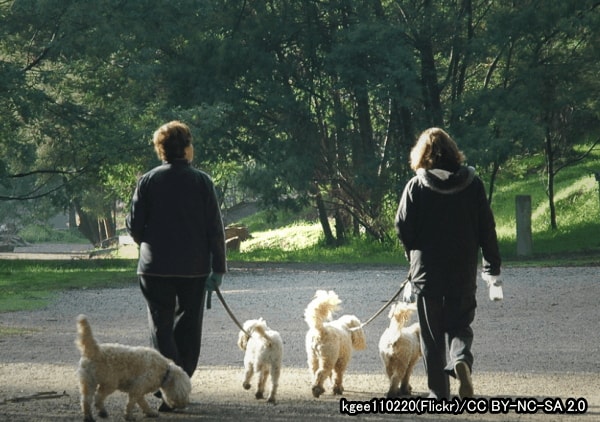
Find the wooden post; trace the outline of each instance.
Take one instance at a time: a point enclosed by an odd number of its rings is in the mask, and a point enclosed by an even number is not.
[[[529,256],[532,252],[532,240],[531,217],[531,196],[527,195],[518,195],[516,198],[516,226],[517,248],[517,256]]]

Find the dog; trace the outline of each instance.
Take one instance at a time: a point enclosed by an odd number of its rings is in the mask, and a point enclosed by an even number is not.
[[[283,343],[279,333],[267,327],[265,320],[261,318],[245,321],[243,326],[244,330],[239,332],[238,339],[238,347],[245,352],[244,359],[244,365],[245,371],[244,375],[243,388],[247,390],[251,388],[250,381],[254,373],[259,373],[257,389],[255,395],[256,399],[260,399],[264,398],[265,385],[268,377],[271,376],[271,387],[267,401],[270,403],[276,403],[276,396],[279,379],[282,367],[283,347]]]
[[[125,415],[126,420],[134,420],[133,411],[137,403],[147,417],[158,417],[158,412],[150,407],[143,395],[160,391],[164,402],[172,409],[187,407],[191,390],[190,378],[181,368],[152,348],[146,347],[133,347],[117,344],[98,344],[94,338],[90,325],[85,315],[80,315],[77,319],[78,336],[75,342],[81,353],[81,357],[77,371],[81,397],[81,407],[84,414],[84,422],[94,421],[91,408],[95,395],[95,406],[100,417],[104,418],[108,416],[104,403],[105,398],[118,389],[129,394]]]
[[[325,391],[323,385],[325,380],[333,375],[333,393],[337,395],[343,394],[343,377],[348,364],[351,359],[353,350],[364,350],[366,346],[366,338],[359,319],[353,315],[344,315],[337,320],[331,321],[333,313],[339,309],[340,299],[334,291],[317,290],[314,298],[305,309],[304,318],[309,328],[306,337],[306,347],[308,366],[313,378],[311,387],[313,396],[317,398]]]
[[[404,395],[410,395],[412,389],[409,383],[410,377],[414,367],[421,355],[420,338],[420,327],[418,321],[407,327],[406,325],[416,308],[416,304],[409,304],[398,302],[391,308],[388,316],[390,319],[389,327],[383,332],[378,345],[380,356],[385,368],[385,371],[390,382],[387,394],[387,398],[392,398]]]

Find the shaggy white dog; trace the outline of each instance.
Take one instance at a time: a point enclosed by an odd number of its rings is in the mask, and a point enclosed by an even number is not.
[[[419,323],[416,322],[406,328],[406,325],[412,314],[416,309],[416,305],[398,302],[389,311],[390,326],[383,333],[379,342],[379,350],[381,359],[390,382],[387,398],[392,398],[401,395],[409,395],[412,391],[409,381],[414,367],[421,355],[420,340],[420,330]]]
[[[76,343],[81,353],[78,370],[81,398],[81,404],[85,421],[94,421],[91,406],[95,395],[95,406],[100,417],[104,418],[108,416],[104,403],[105,398],[118,389],[129,394],[125,415],[127,420],[133,420],[133,410],[137,402],[146,416],[158,417],[158,412],[150,407],[143,395],[160,390],[165,403],[172,408],[183,408],[188,404],[191,387],[189,376],[178,366],[164,357],[157,351],[148,347],[133,347],[117,344],[98,344],[93,336],[91,328],[84,314],[78,318],[78,336]]]
[[[268,403],[275,403],[278,384],[282,366],[283,348],[283,343],[279,333],[267,327],[265,320],[261,318],[254,320],[246,320],[243,326],[244,331],[240,331],[238,337],[238,347],[245,352],[244,361],[245,375],[244,373],[243,389],[251,389],[250,380],[255,372],[259,374],[257,388],[255,396],[258,400],[264,398],[265,384],[270,374],[271,380],[271,387],[268,399]]]
[[[325,380],[333,375],[333,394],[343,394],[343,377],[348,364],[352,356],[352,350],[362,350],[366,348],[366,342],[365,335],[358,318],[352,315],[344,315],[335,321],[331,321],[333,313],[339,309],[340,300],[334,291],[317,290],[314,298],[305,309],[304,317],[309,329],[306,335],[306,350],[309,369],[313,377],[312,384],[312,395],[317,398],[325,391],[323,385]]]

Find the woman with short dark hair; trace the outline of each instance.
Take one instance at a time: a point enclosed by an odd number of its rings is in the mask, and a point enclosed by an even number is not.
[[[158,128],[154,133],[153,142],[156,153],[163,163],[141,176],[137,184],[126,221],[127,230],[139,247],[139,258],[137,272],[141,289],[147,304],[152,341],[155,348],[184,369],[191,378],[196,368],[200,352],[204,306],[206,294],[220,285],[223,275],[227,270],[224,228],[214,184],[207,174],[191,166],[193,155],[192,136],[188,126],[178,121],[172,121]],[[158,410],[169,411],[164,402]]]

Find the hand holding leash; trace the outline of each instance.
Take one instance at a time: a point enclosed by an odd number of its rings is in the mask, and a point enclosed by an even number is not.
[[[223,274],[211,272],[205,282],[205,288],[207,295],[207,300],[206,305],[207,309],[211,309],[212,292],[218,289],[222,283]]]

